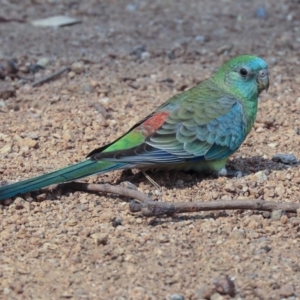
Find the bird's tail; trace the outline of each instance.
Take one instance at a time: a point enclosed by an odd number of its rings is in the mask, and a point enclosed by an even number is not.
[[[40,189],[48,186],[53,184],[57,184],[82,178],[95,174],[103,173],[114,170],[123,168],[127,165],[123,163],[117,163],[106,161],[96,161],[89,159],[78,163],[56,171],[18,182],[8,185],[0,187],[0,201],[9,198],[32,191]]]

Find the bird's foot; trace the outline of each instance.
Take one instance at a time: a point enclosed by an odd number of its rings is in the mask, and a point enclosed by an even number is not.
[[[249,175],[249,173],[240,171],[241,170],[235,170],[227,169],[224,167],[219,171],[218,171],[215,173],[216,177],[227,177],[234,178],[232,177],[240,178],[244,176]]]
[[[157,190],[161,191],[161,186],[156,182],[144,171],[142,171],[143,174],[150,182],[151,183],[155,186]]]

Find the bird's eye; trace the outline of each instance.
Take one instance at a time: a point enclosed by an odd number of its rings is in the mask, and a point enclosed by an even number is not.
[[[241,68],[239,72],[243,77],[247,76],[248,75],[248,71],[244,68]]]

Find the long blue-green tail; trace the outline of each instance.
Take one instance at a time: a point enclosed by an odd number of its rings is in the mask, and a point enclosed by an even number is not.
[[[123,168],[127,165],[123,163],[116,163],[105,161],[96,161],[89,159],[81,162],[59,170],[32,178],[22,181],[18,182],[8,185],[0,187],[0,201],[9,198],[32,191],[40,189],[48,186],[53,184],[57,184],[82,178],[92,175],[96,174],[103,173],[114,170]]]

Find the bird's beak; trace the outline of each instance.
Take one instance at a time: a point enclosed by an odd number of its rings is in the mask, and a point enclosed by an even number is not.
[[[257,80],[259,92],[262,92],[264,90],[268,91],[269,85],[269,76],[268,69],[263,69],[259,71],[259,74]]]

